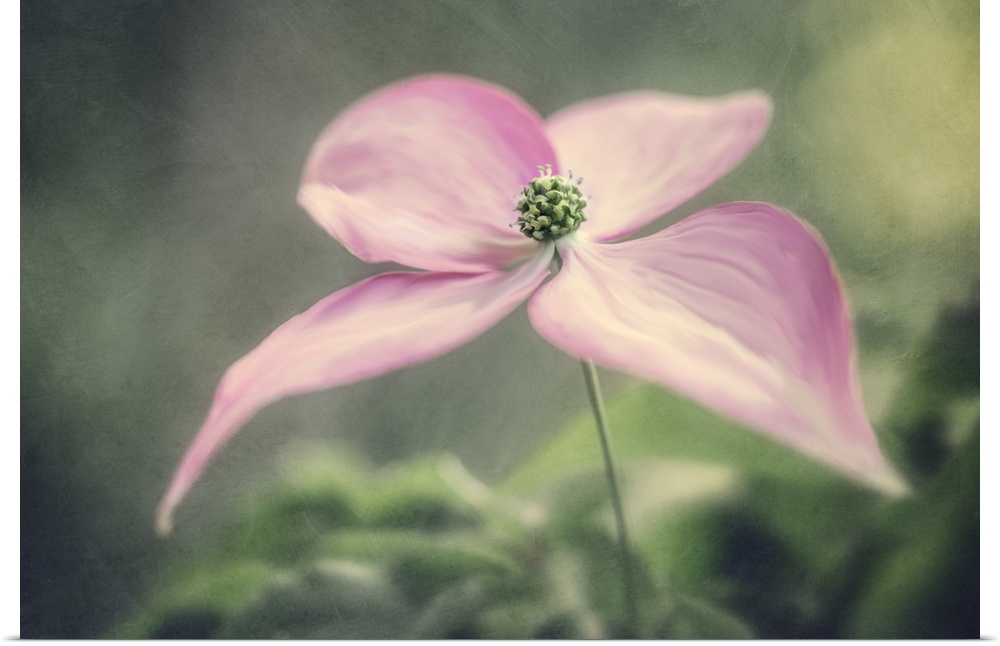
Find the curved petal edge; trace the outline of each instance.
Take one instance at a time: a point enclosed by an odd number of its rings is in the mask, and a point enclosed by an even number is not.
[[[257,347],[230,367],[220,382],[206,420],[186,452],[156,513],[159,534],[171,532],[173,511],[218,449],[263,407],[285,397],[359,381],[438,356],[485,331],[525,300],[547,275],[553,247],[546,244],[534,258],[512,271],[475,274],[398,272],[379,275],[336,292],[279,327]]]
[[[666,385],[868,485],[889,493],[904,493],[908,487],[883,457],[861,401],[850,315],[835,268],[818,233],[791,214],[764,203],[732,203],[711,208],[647,238],[616,244],[597,244],[583,240],[563,249],[563,269],[531,298],[528,309],[532,323],[545,338],[568,353]]]
[[[608,241],[623,238],[690,199],[714,183],[735,166],[754,148],[766,132],[772,111],[771,100],[762,92],[750,91],[720,97],[700,98],[648,91],[620,94],[575,104],[556,113],[546,121],[546,130],[559,157],[560,166],[583,178],[581,188],[589,201],[586,236],[599,241]]]
[[[371,262],[389,261],[431,271],[477,272],[500,269],[533,253],[533,242],[511,227],[518,193],[535,176],[537,165],[556,164],[556,156],[544,132],[540,117],[517,96],[498,86],[465,77],[440,75],[410,78],[372,93],[345,110],[323,131],[307,159],[298,200],[314,220],[359,258]]]

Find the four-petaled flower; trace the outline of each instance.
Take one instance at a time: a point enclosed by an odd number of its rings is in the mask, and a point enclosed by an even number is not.
[[[770,101],[760,93],[748,92],[715,99],[690,98],[655,92],[635,92],[575,104],[544,121],[518,97],[499,87],[469,78],[429,75],[380,88],[345,111],[321,134],[306,164],[298,201],[317,222],[363,261],[393,261],[422,271],[384,273],[338,291],[282,325],[224,374],[205,423],[185,455],[158,510],[158,528],[169,532],[172,512],[217,449],[264,406],[284,397],[350,383],[435,357],[477,336],[526,300],[531,323],[542,336],[571,355],[663,384],[878,489],[900,492],[906,488],[881,453],[860,399],[850,318],[836,271],[818,234],[790,213],[763,203],[736,202],[709,208],[645,238],[620,241],[705,189],[739,162],[761,138],[770,119]],[[561,269],[546,283],[555,253],[561,257]]]

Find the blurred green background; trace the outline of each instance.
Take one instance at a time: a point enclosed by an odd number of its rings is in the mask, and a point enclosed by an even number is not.
[[[641,562],[643,606],[640,637],[977,637],[979,602],[979,39],[979,7],[975,2],[678,1],[674,2],[184,2],[44,0],[21,6],[21,630],[24,637],[175,636],[573,637],[625,635],[606,497],[579,366],[534,334],[522,309],[475,341],[439,359],[356,385],[287,400],[266,409],[223,451],[179,510],[175,535],[163,541],[153,535],[153,509],[227,366],[283,321],[340,287],[384,270],[358,261],[322,232],[294,203],[300,170],[314,137],[337,113],[366,92],[405,76],[435,71],[465,73],[509,87],[545,115],[576,100],[641,88],[708,96],[759,87],[776,103],[773,125],[764,142],[728,176],[653,228],[725,200],[762,200],[790,208],[822,232],[841,270],[855,315],[865,401],[886,452],[917,489],[909,499],[886,501],[709,412],[628,377],[602,372]]]

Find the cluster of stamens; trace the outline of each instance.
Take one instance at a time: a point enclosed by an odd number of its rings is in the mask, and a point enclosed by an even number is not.
[[[575,231],[586,218],[583,208],[588,204],[578,186],[583,179],[572,182],[572,172],[568,178],[558,175],[552,175],[550,165],[538,167],[540,175],[525,187],[514,210],[521,212],[516,222],[521,232],[525,235],[539,241],[556,239]]]

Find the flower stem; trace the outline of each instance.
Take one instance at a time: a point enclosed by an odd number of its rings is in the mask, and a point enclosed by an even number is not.
[[[627,625],[626,630],[633,634],[637,628],[637,607],[635,577],[631,548],[619,486],[611,451],[607,419],[595,364],[590,360],[583,360],[582,365],[589,399],[596,423],[604,460],[606,475],[609,485],[612,505],[616,521],[623,579],[623,586]]]

